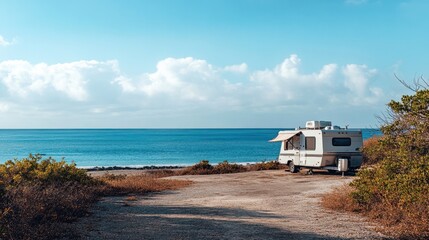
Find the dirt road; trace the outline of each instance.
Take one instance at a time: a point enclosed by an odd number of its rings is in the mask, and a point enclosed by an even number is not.
[[[331,189],[352,180],[352,177],[344,177],[319,173],[312,175],[293,174],[280,170],[272,171],[250,172],[235,174],[200,176],[182,176],[174,178],[191,179],[195,183],[188,187],[180,190],[147,195],[140,198],[136,201],[126,201],[124,197],[107,198],[99,203],[91,216],[80,221],[80,225],[85,237],[91,239],[380,239],[384,236],[374,231],[374,226],[358,216],[329,211],[321,208],[320,203],[321,194]]]

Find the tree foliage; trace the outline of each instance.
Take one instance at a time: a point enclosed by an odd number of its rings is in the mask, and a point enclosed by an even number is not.
[[[359,178],[351,183],[355,190],[352,194],[353,198],[361,207],[369,212],[373,212],[375,217],[387,221],[389,225],[396,225],[403,229],[401,237],[429,237],[429,109],[429,90],[427,86],[419,85],[413,89],[407,85],[415,94],[402,96],[400,101],[392,101],[388,103],[388,113],[384,119],[384,123],[381,129],[384,135],[378,142],[377,150],[381,152],[383,157],[378,163],[362,170],[359,174]]]

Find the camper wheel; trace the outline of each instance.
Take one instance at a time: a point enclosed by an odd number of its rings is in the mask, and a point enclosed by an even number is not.
[[[294,165],[293,161],[291,161],[288,163],[289,171],[292,173],[297,173],[299,169]]]

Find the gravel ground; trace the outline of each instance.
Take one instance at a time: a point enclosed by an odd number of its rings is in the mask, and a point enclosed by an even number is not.
[[[344,177],[317,172],[313,175],[293,174],[280,170],[271,171],[249,172],[234,174],[195,176],[182,176],[173,178],[193,180],[194,184],[186,188],[175,191],[171,191],[143,196],[134,201],[127,201],[125,197],[108,197],[99,202],[91,215],[77,223],[82,231],[84,238],[91,239],[383,239],[387,237],[375,231],[375,225],[356,215],[334,212],[323,209],[320,205],[321,194],[335,187],[351,181],[353,177]]]

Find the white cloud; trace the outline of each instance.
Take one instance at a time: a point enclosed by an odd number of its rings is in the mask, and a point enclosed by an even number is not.
[[[0,46],[8,46],[12,44],[14,43],[11,41],[7,41],[4,37],[0,35]]]
[[[369,86],[370,79],[376,75],[377,71],[376,69],[369,69],[366,65],[348,64],[343,69],[343,73],[345,77],[344,85],[349,91],[353,97],[351,98],[355,104],[361,104],[364,102],[372,103],[376,101],[380,97],[383,95],[382,90],[378,88]]]
[[[115,83],[121,86],[122,90],[125,92],[133,92],[137,89],[136,88],[133,84],[131,79],[124,76],[119,76],[113,80],[112,83]]]
[[[293,78],[298,76],[298,68],[301,62],[301,61],[296,54],[292,54],[289,58],[287,58],[279,65],[277,65],[274,71],[276,74],[284,78],[288,79]]]
[[[333,77],[337,69],[337,64],[328,64],[323,66],[319,72],[304,74],[300,73],[299,68],[301,63],[301,59],[297,55],[293,54],[271,70],[257,71],[252,74],[250,88],[254,94],[256,94],[267,100],[284,103],[288,101],[293,101],[301,98],[305,101],[307,101],[305,95],[311,96],[319,93],[324,94],[325,92],[324,88],[333,84]],[[270,104],[268,102],[257,100],[258,103]]]
[[[152,96],[158,94],[165,94],[185,99],[205,100],[207,96],[203,93],[204,91],[199,86],[212,80],[215,75],[212,66],[203,60],[197,60],[189,57],[178,59],[170,58],[160,61],[157,65],[157,72],[147,74],[144,78],[144,82],[141,86],[141,90],[149,96]]]
[[[196,101],[204,101],[213,100],[217,101],[238,87],[240,84],[232,84],[221,77],[221,69],[215,67],[203,60],[188,57],[186,58],[168,58],[160,61],[157,65],[156,71],[152,73],[144,73],[140,80],[135,81],[125,77],[119,77],[114,82],[121,86],[124,92],[144,93],[144,95],[150,98],[160,97],[166,99],[173,99],[177,104],[179,100]]]
[[[105,69],[115,73],[113,62],[81,61],[49,65],[45,63],[32,64],[26,61],[20,60],[11,60],[0,62],[0,80],[11,95],[17,96],[25,98],[35,94],[40,96],[50,91],[57,92],[66,95],[70,99],[76,101],[84,101],[88,100],[90,94],[88,90],[88,82],[92,81],[91,75],[100,75]]]
[[[280,81],[290,83],[302,85],[328,83],[331,77],[335,72],[337,68],[337,64],[330,64],[324,65],[320,71],[315,73],[306,74],[302,74],[298,71],[302,60],[295,54],[291,54],[290,57],[285,59],[282,63],[278,65],[272,70],[257,71],[252,77],[257,80],[260,79],[271,78],[273,77]]]
[[[344,83],[345,87],[346,87],[351,91],[355,92],[360,95],[364,94],[366,90],[369,76],[370,77],[376,73],[376,69],[370,69],[365,65],[348,64],[344,67],[343,72],[346,77],[346,81]]]
[[[248,67],[246,63],[240,63],[242,64],[234,65],[226,66],[224,69],[225,71],[239,73],[246,73],[248,69]]]
[[[221,127],[216,119],[225,117],[224,126],[228,126],[228,122],[238,121],[235,126],[240,127],[240,122],[252,121],[255,116],[261,121],[276,122],[267,116],[279,116],[304,113],[309,114],[336,112],[340,105],[344,110],[351,106],[366,107],[378,102],[384,97],[383,91],[376,85],[374,79],[377,75],[377,71],[364,65],[350,64],[343,66],[333,63],[325,64],[315,71],[303,72],[301,65],[305,63],[296,54],[292,54],[280,63],[270,69],[250,71],[245,63],[227,66],[215,66],[204,60],[190,57],[182,58],[167,58],[158,62],[155,71],[143,73],[138,77],[123,74],[117,61],[105,61],[85,60],[60,64],[32,63],[21,60],[0,61],[0,112],[16,113],[18,118],[23,115],[42,115],[58,121],[68,119],[71,112],[76,121],[99,127],[98,123],[106,121],[105,127],[114,122],[120,127],[130,127],[129,122],[135,123],[134,127],[143,126],[167,126],[171,127],[186,126],[191,127],[198,123],[203,127],[206,121]],[[249,74],[230,74],[232,72]],[[0,124],[6,120],[0,120]]]
[[[250,83],[248,89],[252,96],[253,105],[261,107],[268,106],[273,107],[278,106],[281,112],[284,107],[291,106],[297,106],[306,107],[312,109],[326,109],[339,104],[345,106],[363,106],[378,103],[384,97],[383,90],[375,85],[374,78],[377,74],[377,69],[371,69],[365,65],[348,64],[342,68],[342,71],[338,71],[338,65],[333,63],[324,65],[319,71],[308,73],[300,73],[301,58],[294,54],[272,69],[268,69],[254,72],[251,76]]]

